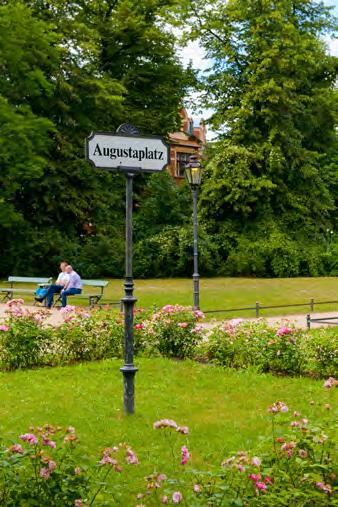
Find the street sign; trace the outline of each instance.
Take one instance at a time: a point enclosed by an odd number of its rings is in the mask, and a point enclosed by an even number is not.
[[[118,134],[102,132],[92,132],[86,140],[86,158],[94,167],[114,171],[118,170],[128,172],[136,171],[139,172],[161,172],[170,162],[170,148],[161,137],[153,136],[131,135]]]
[[[117,128],[117,133],[101,132],[92,132],[85,141],[86,153],[86,158],[94,167],[112,171],[121,171],[125,173],[126,181],[126,236],[125,281],[124,286],[126,295],[122,298],[124,310],[124,355],[125,365],[119,370],[123,373],[124,383],[124,408],[126,414],[134,414],[134,378],[138,369],[133,365],[134,349],[134,306],[137,300],[133,294],[133,273],[132,269],[133,251],[132,221],[133,203],[133,180],[135,175],[141,172],[161,172],[170,162],[170,148],[160,136],[144,136],[139,134],[139,130],[133,124],[124,123]]]

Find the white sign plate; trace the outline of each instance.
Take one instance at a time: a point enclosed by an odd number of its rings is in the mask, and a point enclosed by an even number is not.
[[[117,134],[100,132],[93,132],[86,140],[86,158],[90,162],[97,168],[109,170],[120,170],[128,172],[128,170],[135,170],[147,172],[158,172],[164,170],[170,161],[170,148],[161,137],[151,136]]]

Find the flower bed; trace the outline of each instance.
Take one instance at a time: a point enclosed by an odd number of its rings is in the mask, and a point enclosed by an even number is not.
[[[64,428],[47,425],[31,428],[11,443],[0,447],[0,493],[1,505],[12,506],[26,505],[87,507],[95,505],[157,506],[163,504],[230,506],[287,506],[302,507],[335,505],[333,496],[336,477],[334,469],[334,442],[331,436],[333,429],[329,417],[331,407],[327,406],[323,425],[310,421],[298,411],[291,411],[283,401],[277,401],[267,409],[266,418],[271,427],[271,436],[268,442],[262,442],[259,452],[240,450],[218,461],[197,466],[194,462],[194,453],[189,443],[189,428],[170,419],[162,419],[154,423],[154,443],[158,439],[166,439],[165,456],[157,453],[155,458],[148,452],[143,454],[143,467],[149,471],[146,476],[137,477],[139,461],[137,453],[126,443],[115,443],[101,451],[94,466],[89,465],[83,457],[79,440],[73,427]],[[132,492],[136,480],[139,490]]]
[[[327,329],[323,328],[310,331],[287,326],[275,327],[268,326],[264,320],[252,321],[243,321],[237,319],[215,327],[211,332],[206,342],[202,344],[198,352],[200,357],[219,365],[234,368],[256,367],[258,371],[289,375],[309,375],[319,377],[334,375],[337,370],[337,350],[336,329]]]
[[[258,371],[286,375],[308,375],[318,377],[333,376],[337,370],[336,329],[327,329],[323,328],[309,331],[286,326],[269,327],[264,320],[246,321],[235,319],[216,326],[208,332],[200,323],[204,316],[202,312],[177,305],[168,305],[153,314],[139,309],[135,313],[134,338],[136,355],[154,356],[158,355],[181,359],[190,358],[232,368],[242,368],[255,367]],[[68,305],[63,311],[64,323],[57,327],[48,326],[44,323],[49,312],[43,309],[33,312],[23,307],[23,300],[14,300],[8,303],[7,316],[0,326],[0,369],[5,370],[43,366],[49,366],[123,356],[123,315],[102,311],[85,311]]]

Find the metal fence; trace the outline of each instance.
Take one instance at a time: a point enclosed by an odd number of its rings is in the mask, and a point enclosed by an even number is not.
[[[320,305],[330,304],[334,304],[338,303],[338,300],[332,301],[315,301],[312,297],[309,302],[305,303],[299,303],[283,305],[263,305],[256,301],[255,306],[251,307],[233,308],[229,309],[213,310],[203,310],[203,313],[207,314],[210,313],[222,313],[229,312],[250,311],[250,310],[254,311],[257,318],[260,316],[260,310],[273,309],[299,307],[309,307],[311,312],[314,312],[315,306]]]
[[[310,314],[308,314],[306,320],[307,324],[307,328],[310,329],[311,327],[311,323],[315,323],[331,325],[338,325],[338,316],[333,317],[313,318],[312,318]]]

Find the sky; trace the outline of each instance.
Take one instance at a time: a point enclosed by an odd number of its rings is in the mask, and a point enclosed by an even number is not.
[[[205,55],[203,48],[199,46],[198,42],[195,41],[188,44],[185,48],[181,50],[181,57],[184,64],[187,65],[191,60],[193,63],[193,67],[201,71],[206,70],[210,65],[210,60],[205,59],[204,55]],[[206,119],[212,114],[212,110],[208,110],[204,109],[199,111],[195,111],[192,104],[192,107],[187,106],[188,113],[194,117],[194,122],[201,118]],[[327,37],[325,40],[328,46],[330,53],[338,57],[338,38],[333,39]],[[338,0],[322,0],[325,5],[334,7],[333,13],[338,17]],[[211,130],[209,130],[207,136],[209,140],[213,139],[215,137],[215,133]],[[192,103],[194,99],[192,95]]]

